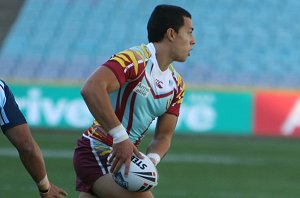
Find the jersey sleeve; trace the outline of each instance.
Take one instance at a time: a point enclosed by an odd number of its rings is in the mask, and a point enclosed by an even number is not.
[[[167,113],[173,114],[174,115],[178,117],[180,112],[180,108],[183,101],[185,89],[185,85],[183,80],[179,74],[178,73],[176,79],[175,77],[176,84],[176,88],[174,96],[168,109],[167,108]]]
[[[138,78],[143,72],[145,68],[146,64],[146,60],[144,56],[137,50],[130,49],[119,53],[113,56],[105,63],[103,65],[111,69],[117,78],[121,86],[126,82],[134,80]]]
[[[0,122],[1,128],[4,133],[9,129],[16,126],[26,123],[26,120],[24,116],[20,110],[18,105],[15,100],[15,98],[8,86],[2,81],[0,81],[0,97],[1,95],[0,102]]]

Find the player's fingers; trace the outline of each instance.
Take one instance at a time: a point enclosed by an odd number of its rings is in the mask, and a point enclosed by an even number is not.
[[[116,175],[120,169],[123,163],[120,159],[117,164],[116,162],[115,168],[114,166],[113,174]]]
[[[113,173],[115,172],[115,169],[117,164],[119,160],[115,159],[115,161],[114,159],[111,165],[110,172]]]
[[[125,172],[124,173],[127,178],[128,175],[130,166],[131,158],[130,158],[126,160],[125,165]]]
[[[58,198],[62,198],[69,195],[68,194],[65,190],[62,190],[64,189],[58,187],[55,185],[51,183],[51,188],[49,194],[45,194],[48,195],[45,197],[49,196],[52,197],[53,195],[53,194]]]
[[[133,152],[138,158],[143,159],[144,159],[144,157],[138,150],[134,145]]]
[[[61,189],[60,194],[64,196],[68,196],[68,193],[65,191]]]

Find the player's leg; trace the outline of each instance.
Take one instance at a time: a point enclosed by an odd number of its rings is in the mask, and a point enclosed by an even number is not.
[[[99,155],[96,150],[94,155],[90,140],[85,138],[80,138],[77,143],[77,146],[74,153],[73,160],[74,169],[76,174],[76,191],[80,192],[79,197],[82,198],[97,198],[92,191],[92,187],[96,180],[104,174],[106,174],[108,171],[106,167],[106,159],[105,155]],[[107,149],[105,150],[100,150],[99,153],[108,150],[103,144],[100,148]]]
[[[125,189],[120,186],[115,182],[110,174],[107,174],[97,179],[93,186],[93,193],[94,193],[100,198],[121,198],[119,197],[126,198],[153,198],[152,192],[151,191],[143,192],[131,192]]]
[[[80,198],[99,198],[95,196],[94,196],[89,193],[84,192],[80,192],[79,197]]]

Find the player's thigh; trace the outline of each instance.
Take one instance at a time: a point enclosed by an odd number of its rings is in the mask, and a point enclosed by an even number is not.
[[[97,198],[97,197],[92,195],[89,193],[84,192],[80,192],[79,197],[80,198]]]
[[[153,198],[152,192],[151,191],[143,192],[131,192],[127,190],[126,190],[120,186],[113,180],[111,175],[107,174],[106,175],[101,177],[97,180],[96,181],[93,186],[93,192],[100,198],[121,198],[119,197],[126,198]]]

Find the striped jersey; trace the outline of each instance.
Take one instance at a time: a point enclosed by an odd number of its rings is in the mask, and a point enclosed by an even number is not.
[[[171,64],[166,71],[161,71],[156,58],[154,45],[150,42],[148,45],[144,45],[133,47],[114,55],[105,63],[103,65],[109,68],[114,73],[120,84],[120,89],[109,94],[110,99],[116,115],[127,131],[132,142],[137,145],[143,137],[145,133],[154,119],[166,113],[170,113],[178,117],[181,104],[183,100],[185,85],[180,75],[179,75]],[[85,137],[90,138],[97,139],[109,145],[112,145],[112,137],[102,128],[100,123],[94,121],[93,125],[83,133]]]
[[[0,80],[0,125],[3,132],[5,133],[7,129],[26,123],[26,121],[18,106],[12,93],[9,88],[4,81]]]

